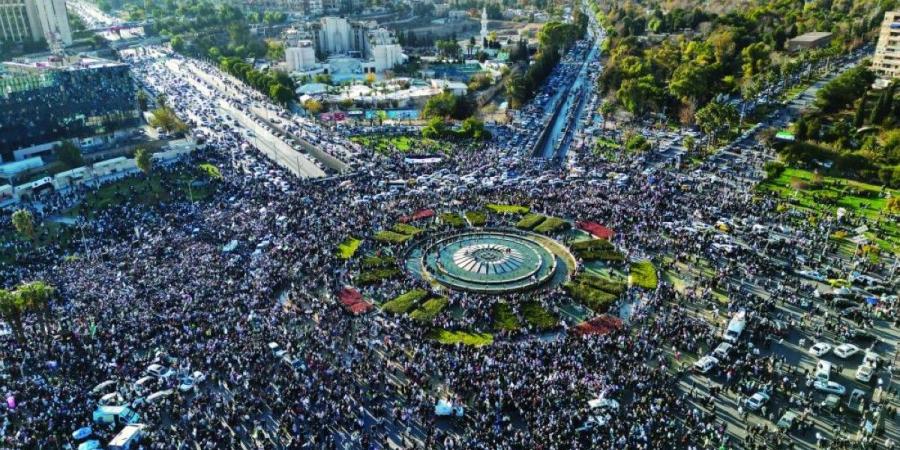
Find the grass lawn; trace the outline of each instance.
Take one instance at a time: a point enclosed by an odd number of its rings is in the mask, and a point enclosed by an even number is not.
[[[883,215],[886,199],[880,186],[873,185],[842,178],[823,176],[820,184],[815,183],[813,172],[801,169],[787,168],[779,176],[759,184],[758,190],[773,194],[793,206],[811,213],[833,215],[839,207],[845,208],[850,214],[863,217],[878,222],[873,230],[866,234],[872,241],[877,243],[882,249],[895,252],[900,251],[900,226],[897,221]],[[893,196],[900,195],[900,189],[885,189],[885,193],[889,192]]]
[[[568,221],[555,217],[548,217],[538,225],[532,229],[534,231],[540,233],[546,234],[553,233],[567,229],[570,225]]]
[[[11,265],[15,263],[17,251],[11,245],[23,246],[28,245],[39,248],[47,247],[48,245],[55,244],[61,248],[65,248],[78,245],[77,239],[80,239],[77,227],[49,221],[44,222],[35,223],[35,230],[34,238],[29,245],[27,238],[14,231],[7,232],[0,235],[0,265]]]
[[[365,285],[372,284],[398,276],[402,272],[395,268],[380,268],[361,272],[356,278],[356,283],[360,285]]]
[[[396,261],[394,257],[390,256],[367,255],[362,259],[361,266],[364,268],[368,268],[389,267],[394,265]]]
[[[525,216],[517,222],[516,227],[520,229],[525,229],[530,230],[534,228],[546,219],[546,216],[530,213]]]
[[[474,346],[481,346],[493,344],[493,335],[488,333],[481,333],[462,331],[456,331],[441,329],[436,329],[429,332],[428,337],[437,341],[440,343],[449,345],[460,344]]]
[[[629,284],[647,289],[656,289],[658,285],[658,278],[656,269],[652,263],[648,259],[630,264]]]
[[[402,223],[397,223],[391,228],[394,232],[411,236],[414,236],[423,232],[424,230],[420,228],[410,225]]]
[[[531,301],[532,302],[527,302],[522,305],[522,316],[529,325],[539,330],[545,330],[555,328],[559,323],[559,319],[552,313],[544,308],[539,302]]]
[[[360,246],[363,241],[352,236],[348,236],[342,243],[338,245],[337,254],[338,258],[346,260],[352,258]]]
[[[417,303],[428,295],[427,291],[420,289],[414,289],[414,290],[404,293],[385,303],[381,306],[381,310],[395,314],[402,314],[407,312],[413,308]]]
[[[494,329],[498,331],[515,331],[521,328],[521,325],[513,310],[509,304],[501,302],[496,302],[493,308]]]
[[[437,140],[424,138],[420,136],[388,136],[368,135],[352,136],[351,141],[358,143],[378,153],[388,155],[396,152],[405,153],[414,153],[421,154],[430,153],[447,152],[451,150],[452,146]]]
[[[486,207],[489,210],[495,213],[502,214],[527,214],[531,209],[525,206],[517,205],[493,204],[487,204]]]
[[[463,228],[466,224],[465,220],[457,213],[442,213],[440,216],[440,220],[445,224],[451,227],[456,228]]]
[[[486,214],[482,211],[469,211],[465,213],[465,217],[472,227],[481,227],[485,225],[487,218]]]
[[[93,216],[96,211],[131,200],[133,203],[151,205],[178,200],[187,200],[200,201],[210,196],[215,190],[214,185],[210,183],[200,185],[194,184],[209,178],[208,173],[199,167],[191,173],[172,173],[159,171],[153,172],[146,176],[131,176],[105,185],[86,195],[81,204],[69,211],[72,213]]]
[[[405,242],[413,237],[411,235],[403,234],[392,231],[386,230],[382,230],[377,232],[374,237],[376,241],[392,244],[397,244]]]
[[[422,304],[421,306],[410,314],[411,318],[417,321],[424,322],[431,322],[447,305],[449,301],[448,298],[440,297],[430,299]]]

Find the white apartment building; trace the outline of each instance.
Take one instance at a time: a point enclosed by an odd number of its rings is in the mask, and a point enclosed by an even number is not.
[[[50,42],[56,39],[64,45],[72,45],[72,36],[66,11],[65,0],[0,0],[0,41],[21,42],[29,40],[36,41],[42,38]]]
[[[885,87],[894,79],[900,78],[900,11],[886,11],[880,30],[879,37],[872,64],[873,71],[876,73],[877,79],[875,83],[876,87]]]

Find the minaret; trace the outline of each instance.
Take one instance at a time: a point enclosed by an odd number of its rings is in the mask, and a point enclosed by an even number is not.
[[[486,9],[486,5],[483,9],[481,19],[481,44],[483,44],[487,38],[488,34],[488,18]]]

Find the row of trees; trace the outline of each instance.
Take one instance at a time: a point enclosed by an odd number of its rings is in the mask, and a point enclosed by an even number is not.
[[[518,108],[530,101],[536,91],[550,74],[560,59],[562,54],[567,50],[579,39],[583,38],[587,25],[587,17],[581,13],[581,9],[576,9],[573,15],[573,23],[564,23],[555,21],[544,24],[538,35],[538,50],[535,54],[528,69],[524,75],[517,74],[509,77],[506,82],[506,93],[511,108]]]
[[[294,90],[295,86],[293,81],[286,73],[275,70],[260,71],[238,58],[230,57],[224,57],[219,60],[219,65],[222,70],[230,74],[266,95],[274,101],[282,105],[286,105],[295,98]]]
[[[428,121],[427,125],[422,130],[422,137],[430,139],[466,139],[479,141],[491,139],[491,133],[484,128],[483,122],[473,117],[469,117],[463,120],[458,128],[454,129],[451,123],[439,117],[434,117]]]
[[[47,334],[47,325],[50,314],[50,302],[55,294],[55,288],[41,281],[21,284],[12,290],[0,289],[0,316],[10,325],[13,335],[18,342],[24,342],[25,336],[23,321],[24,317],[30,313],[37,314],[43,325],[45,334]]]
[[[872,11],[880,11],[885,6],[878,0],[850,0],[843,2],[826,1],[812,9],[802,2],[777,2],[759,0],[742,9],[718,16],[698,10],[674,9],[666,12],[615,1],[596,13],[609,31],[608,50],[609,60],[599,81],[601,91],[613,97],[618,105],[637,117],[662,112],[687,124],[694,123],[696,111],[721,94],[753,98],[765,87],[796,80],[805,75],[804,68],[810,64],[862,44],[864,38],[878,22],[871,19]],[[786,39],[807,31],[831,31],[836,34],[831,47],[794,56],[784,51]],[[646,39],[647,33],[680,33],[686,29],[690,32],[674,36]]]

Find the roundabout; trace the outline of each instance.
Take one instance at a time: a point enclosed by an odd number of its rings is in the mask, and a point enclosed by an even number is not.
[[[408,254],[407,267],[416,268],[411,272],[426,280],[448,289],[488,294],[493,294],[542,288],[566,277],[574,267],[567,259],[571,258],[564,246],[550,238],[532,233],[499,229],[491,229],[440,236],[413,246],[413,250]]]

